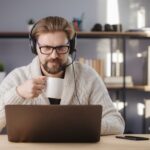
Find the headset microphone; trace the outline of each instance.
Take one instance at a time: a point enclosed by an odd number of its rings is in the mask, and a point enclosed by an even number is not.
[[[61,67],[61,70],[64,71],[66,71],[64,70],[74,62],[72,62],[68,64]]]
[[[75,60],[76,56],[76,50],[75,48],[71,55],[72,60],[71,63],[68,64],[61,67],[61,70],[64,71],[65,71],[65,70],[68,66],[72,65]],[[73,53],[75,54],[74,57],[72,57]]]

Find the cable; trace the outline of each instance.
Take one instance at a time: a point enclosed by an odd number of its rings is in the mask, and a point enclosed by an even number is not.
[[[68,66],[72,65],[73,71],[74,81],[75,87],[75,91],[76,97],[79,103],[80,104],[81,104],[77,93],[77,89],[75,77],[75,71],[73,62],[75,61],[76,57],[76,49],[73,53],[74,53],[74,57],[73,58],[73,54],[71,54],[72,62],[62,67],[63,72]]]
[[[73,73],[74,77],[75,90],[76,97],[79,103],[80,104],[81,104],[78,96],[76,83],[75,76],[75,71],[73,61],[74,61],[76,57],[76,53],[75,51],[75,56],[72,62]]]

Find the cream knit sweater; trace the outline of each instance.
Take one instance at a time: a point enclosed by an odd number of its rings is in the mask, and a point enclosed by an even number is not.
[[[73,105],[73,104],[77,105],[79,104],[78,100],[76,96],[75,86],[75,82],[76,82],[77,90],[77,94],[81,104],[83,105],[86,104],[92,105],[93,104],[101,104],[103,107],[102,121],[101,134],[119,134],[123,133],[124,129],[124,121],[121,116],[115,108],[109,96],[105,86],[103,82],[99,76],[93,69],[86,65],[82,65],[77,62],[74,62],[75,76],[75,81],[74,83],[74,78],[73,69],[72,65],[66,68],[65,76],[64,81],[64,87],[60,105]],[[40,67],[38,57],[35,57],[31,63],[29,65],[18,68],[14,70],[10,73],[7,76],[0,85],[0,129],[1,131],[6,124],[5,113],[5,108],[4,110],[5,105],[10,104],[17,104],[38,105],[50,105],[48,98],[46,98],[44,93],[43,93],[36,98],[32,99],[24,99],[19,96],[16,91],[16,87],[26,81],[26,80],[34,78],[40,75],[41,75]]]

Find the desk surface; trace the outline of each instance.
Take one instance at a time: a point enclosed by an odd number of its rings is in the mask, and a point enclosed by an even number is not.
[[[5,135],[0,135],[0,150],[21,150],[59,150],[97,150],[150,150],[150,140],[144,141],[134,141],[122,139],[116,139],[115,136],[102,136],[100,142],[96,143],[15,143],[9,142],[7,136]],[[149,137],[150,139],[150,134],[144,134],[143,135],[139,135],[137,136],[142,136]]]

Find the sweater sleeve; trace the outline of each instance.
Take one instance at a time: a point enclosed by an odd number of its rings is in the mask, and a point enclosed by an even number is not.
[[[92,81],[93,79],[92,85],[90,91],[91,91],[90,98],[90,104],[98,104],[102,105],[103,109],[102,117],[101,132],[102,135],[115,134],[122,134],[124,131],[125,126],[124,121],[120,114],[115,108],[109,95],[105,85],[104,84],[102,80],[96,72],[93,72],[93,74]]]
[[[0,132],[6,124],[5,113],[5,105],[10,104],[22,104],[24,101],[24,99],[17,94],[16,89],[16,88],[19,84],[19,78],[17,78],[17,73],[16,75],[15,71],[12,71],[3,81],[0,85]]]

